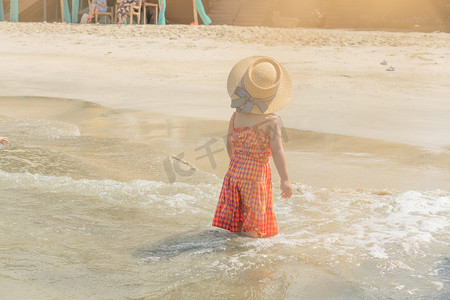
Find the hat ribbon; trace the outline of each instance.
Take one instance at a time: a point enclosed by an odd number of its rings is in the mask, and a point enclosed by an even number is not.
[[[263,114],[269,107],[263,102],[266,102],[274,99],[277,94],[277,92],[273,95],[267,98],[253,98],[246,89],[244,83],[244,77],[241,82],[242,87],[237,86],[234,92],[237,96],[242,97],[238,99],[232,100],[231,105],[232,108],[236,108],[238,112],[247,113],[251,112],[255,103],[259,108]]]

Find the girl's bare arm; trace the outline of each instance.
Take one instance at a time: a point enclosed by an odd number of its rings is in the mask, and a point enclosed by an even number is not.
[[[287,166],[287,162],[284,150],[282,143],[281,122],[278,116],[272,119],[274,120],[268,124],[269,129],[270,145],[271,150],[274,163],[277,169],[278,173],[280,177],[280,187],[282,191],[281,197],[285,198],[289,198],[292,194],[292,186],[289,179],[288,171]]]

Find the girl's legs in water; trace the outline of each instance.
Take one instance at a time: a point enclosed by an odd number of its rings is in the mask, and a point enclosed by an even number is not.
[[[256,231],[250,231],[246,232],[242,231],[242,222],[239,222],[238,225],[238,234],[247,237],[254,238],[258,238],[260,237]]]

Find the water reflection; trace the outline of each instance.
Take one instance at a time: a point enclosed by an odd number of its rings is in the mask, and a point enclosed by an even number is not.
[[[184,256],[201,255],[214,252],[216,254],[220,254],[220,252],[239,250],[243,245],[235,239],[242,239],[236,234],[213,230],[206,230],[198,232],[193,232],[191,231],[167,237],[151,244],[142,249],[136,251],[135,256],[138,258],[149,262],[170,259],[179,256]]]

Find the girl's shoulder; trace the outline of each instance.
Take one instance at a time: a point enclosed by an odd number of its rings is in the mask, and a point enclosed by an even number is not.
[[[261,131],[265,132],[265,134],[270,136],[270,133],[274,131],[278,131],[278,128],[281,127],[281,120],[279,116],[275,114],[272,113],[263,121],[261,123],[258,127]]]
[[[281,120],[279,116],[273,113],[269,115],[265,121],[268,125],[276,125],[281,123]]]

